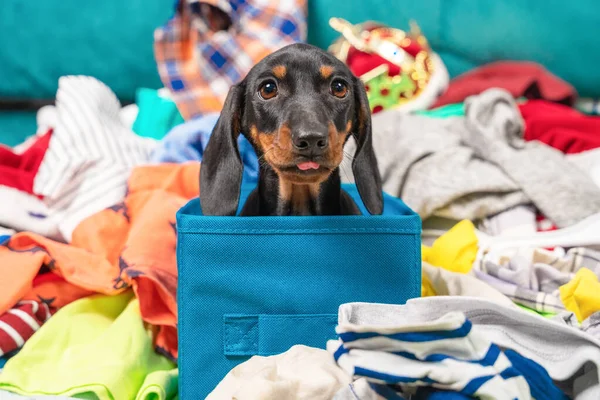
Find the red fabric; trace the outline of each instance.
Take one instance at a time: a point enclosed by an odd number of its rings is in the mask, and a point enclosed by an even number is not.
[[[366,53],[351,47],[348,54],[347,63],[351,70],[356,76],[360,76],[383,64],[388,65],[388,72],[389,76],[395,76],[400,74],[401,70],[399,66],[388,61],[378,55]]]
[[[51,128],[47,133],[35,139],[29,148],[21,154],[16,154],[9,148],[0,146],[0,185],[11,187],[28,193],[33,195],[33,182],[46,152],[48,148],[52,132]]]
[[[388,76],[394,76],[400,75],[401,67],[388,61],[379,55],[363,52],[354,47],[350,47],[348,51],[346,62],[350,69],[356,76],[360,76],[383,64],[388,65]],[[392,33],[387,33],[383,30],[380,34],[382,39],[387,39],[398,45],[409,54],[414,57],[424,49],[416,40],[411,40],[403,46],[401,41],[399,42],[396,36]],[[369,23],[364,26],[365,31],[371,31],[383,27],[382,25]]]
[[[49,319],[51,315],[49,307],[45,304],[32,301],[23,301],[0,316],[0,357],[13,351],[23,346],[24,342],[28,340],[39,328],[45,322]]]
[[[532,100],[518,106],[525,123],[525,137],[526,141],[537,140],[568,154],[577,153],[600,147],[600,117],[587,116],[570,107],[541,100]]]
[[[463,102],[468,96],[475,95],[494,87],[506,89],[515,97],[523,96],[529,99],[543,99],[554,102],[570,105],[574,103],[577,94],[574,88],[566,82],[555,76],[538,64],[530,62],[501,61],[485,65],[468,72],[452,80],[446,92],[439,98],[432,108],[438,107],[449,104]]]

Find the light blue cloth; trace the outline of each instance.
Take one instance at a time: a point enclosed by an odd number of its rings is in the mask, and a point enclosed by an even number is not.
[[[151,162],[158,163],[168,162],[169,163],[182,163],[190,161],[201,161],[204,150],[207,145],[213,129],[219,117],[219,113],[213,113],[189,121],[172,129],[159,144],[155,150],[151,158]],[[243,178],[245,183],[254,184],[258,182],[258,160],[253,148],[243,135],[239,135],[238,144],[241,158],[244,166],[244,176]]]

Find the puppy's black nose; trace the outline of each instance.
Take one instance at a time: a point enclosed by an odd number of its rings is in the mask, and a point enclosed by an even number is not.
[[[320,155],[324,153],[327,149],[328,145],[328,139],[327,135],[321,133],[315,132],[301,132],[294,136],[293,141],[293,145],[296,150],[303,155]]]

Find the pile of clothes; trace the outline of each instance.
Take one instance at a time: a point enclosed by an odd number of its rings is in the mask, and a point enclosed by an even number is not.
[[[338,339],[323,344],[323,350],[297,345],[286,352],[272,357],[255,357],[233,369],[212,392],[209,399],[459,399],[482,398],[517,399],[599,399],[600,395],[600,167],[600,122],[589,102],[580,100],[572,86],[537,65],[525,62],[500,62],[486,65],[448,82],[439,77],[444,94],[414,107],[382,107],[373,114],[373,140],[385,191],[401,198],[423,218],[422,297],[401,305],[353,303],[339,305]],[[61,77],[55,104],[39,110],[37,133],[16,148],[0,147],[0,365],[0,398],[49,395],[65,398],[172,399],[177,397],[177,316],[176,211],[200,192],[198,177],[202,156],[229,86],[239,80],[258,58],[286,44],[307,39],[303,2],[288,0],[268,7],[231,9],[218,2],[209,8],[188,0],[171,21],[154,35],[157,60],[165,90],[140,89],[134,105],[123,107],[110,88],[91,76]],[[238,142],[247,182],[257,182],[258,162],[251,145],[241,135]],[[350,138],[341,169],[348,171],[355,145]],[[185,29],[192,21],[202,35],[192,35]],[[223,30],[226,24],[245,27],[237,30]],[[405,90],[419,92],[404,79]],[[376,69],[387,62],[380,60],[372,64]],[[432,53],[438,72],[440,60]]]

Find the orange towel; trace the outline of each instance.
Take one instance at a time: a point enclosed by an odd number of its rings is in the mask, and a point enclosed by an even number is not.
[[[157,327],[156,345],[158,350],[177,359],[177,344],[176,323],[177,319],[176,296],[177,279],[175,213],[189,200],[199,194],[199,163],[182,164],[166,164],[138,167],[134,169],[128,183],[128,192],[123,202],[87,218],[76,228],[70,245],[59,243],[31,233],[21,233],[12,237],[6,246],[0,246],[0,277],[11,277],[0,281],[0,315],[23,298],[56,297],[52,306],[59,307],[69,302],[94,292],[114,295],[132,286],[138,298],[142,316],[145,321]],[[33,285],[34,280],[43,267],[59,275],[65,282],[51,280]]]

